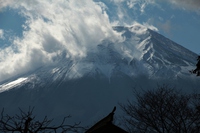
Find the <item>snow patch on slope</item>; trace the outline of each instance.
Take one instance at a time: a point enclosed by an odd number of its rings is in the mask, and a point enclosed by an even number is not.
[[[0,93],[6,91],[7,91],[18,86],[20,86],[20,85],[25,83],[28,82],[28,78],[21,77],[23,78],[18,78],[18,79],[11,82],[0,85]]]

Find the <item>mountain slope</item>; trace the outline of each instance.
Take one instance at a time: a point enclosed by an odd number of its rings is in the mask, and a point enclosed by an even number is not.
[[[85,124],[89,124],[102,116],[120,102],[125,102],[127,98],[131,97],[133,88],[138,86],[145,89],[154,87],[159,83],[166,83],[187,89],[187,87],[193,87],[192,89],[199,85],[198,81],[190,75],[188,71],[195,65],[196,54],[155,32],[140,25],[136,25],[131,27],[114,27],[113,29],[122,33],[123,41],[114,43],[106,40],[103,41],[94,48],[88,50],[87,56],[83,58],[66,58],[66,53],[65,51],[55,59],[54,64],[41,67],[33,71],[9,80],[0,85],[0,109],[4,107],[9,113],[15,113],[18,107],[24,108],[28,109],[28,106],[35,106],[37,115],[46,115],[57,118],[70,114],[72,115],[72,121],[81,121]]]

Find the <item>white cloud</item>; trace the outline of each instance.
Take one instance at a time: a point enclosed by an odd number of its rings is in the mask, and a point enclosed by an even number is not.
[[[109,8],[104,4],[106,3],[100,2],[96,2],[96,4],[100,6],[102,9],[102,11],[107,11],[105,10]]]
[[[0,0],[0,10],[5,7],[6,7],[14,2],[14,0],[5,0],[7,1],[3,0]]]
[[[159,31],[157,27],[154,26],[149,24],[150,23],[143,23],[143,26],[154,31],[158,32]]]
[[[8,7],[16,9],[22,13],[27,19],[26,24],[27,29],[23,33],[23,38],[15,38],[12,46],[6,48],[0,51],[0,81],[13,76],[19,74],[32,70],[44,64],[52,63],[54,58],[59,55],[64,51],[66,51],[68,57],[77,58],[81,58],[86,56],[88,50],[100,43],[103,39],[108,39],[111,41],[116,41],[120,39],[119,35],[113,30],[106,13],[102,11],[102,8],[91,0],[78,0],[74,1],[60,0],[53,1],[47,0],[33,0],[29,1],[25,0],[20,0],[16,1],[12,0],[8,0],[3,4],[1,6],[2,1],[0,1],[0,8]]]
[[[4,37],[4,32],[1,28],[0,30],[0,39],[3,39]]]
[[[151,4],[157,5],[156,4],[154,0],[141,0],[143,1],[139,0],[128,0],[127,3],[127,4],[129,7],[130,8],[135,8],[133,7],[138,5],[137,4],[139,5],[141,13],[144,13],[146,6],[147,6]]]
[[[120,3],[126,1],[124,0],[111,0],[111,2]]]
[[[150,5],[157,6],[157,5],[154,0],[110,0],[109,2],[104,0],[106,4],[110,5],[112,5],[108,7],[111,7],[112,11],[109,12],[113,12],[111,14],[111,19],[112,21],[116,21],[121,25],[127,24],[131,24],[134,20],[137,20],[138,16],[146,14],[145,13],[146,8]],[[109,8],[108,9],[109,11]]]
[[[141,24],[137,22],[134,22],[133,24],[128,27],[132,27],[131,31],[135,33],[136,34],[141,35],[146,33],[147,29],[150,29],[154,31],[158,31],[158,30],[155,26],[151,25],[150,25],[147,23]]]

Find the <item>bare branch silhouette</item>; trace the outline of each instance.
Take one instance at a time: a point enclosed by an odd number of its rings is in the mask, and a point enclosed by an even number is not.
[[[155,90],[150,90],[143,93],[142,94],[138,93],[135,96],[137,101],[132,102],[130,101],[126,104],[120,104],[121,107],[125,114],[123,118],[125,125],[130,132],[147,132],[164,133],[169,132],[184,133],[195,133],[199,132],[200,126],[200,96],[196,94],[197,95],[190,95],[182,94],[173,88],[169,88],[166,86],[162,86]]]
[[[24,112],[23,110],[19,109],[20,111],[20,113],[15,115],[16,116],[11,116],[7,114],[5,116],[4,109],[3,109],[1,113],[0,124],[0,131],[6,133],[10,132],[15,133],[15,132],[24,133],[46,133],[46,132],[51,133],[55,133],[59,132],[64,133],[71,131],[69,132],[79,132],[80,130],[84,130],[84,128],[80,126],[80,123],[76,123],[72,125],[68,124],[66,124],[66,119],[70,118],[70,116],[67,116],[63,118],[62,122],[58,125],[52,125],[53,119],[48,119],[46,115],[41,121],[35,119],[37,118],[33,115],[33,112],[34,108],[29,108],[28,112]]]

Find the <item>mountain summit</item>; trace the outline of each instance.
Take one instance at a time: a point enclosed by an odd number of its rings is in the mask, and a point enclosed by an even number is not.
[[[0,84],[0,108],[5,108],[9,112],[14,113],[18,107],[27,108],[34,105],[40,115],[49,115],[56,118],[60,118],[68,114],[71,114],[74,121],[80,121],[87,124],[98,119],[103,113],[108,111],[119,102],[125,102],[127,98],[131,97],[132,89],[138,86],[144,88],[144,89],[153,87],[159,83],[168,83],[185,88],[190,86],[194,87],[200,84],[187,72],[195,65],[196,54],[183,47],[152,30],[146,28],[138,24],[130,27],[117,26],[112,28],[121,34],[123,39],[118,42],[113,42],[106,40],[104,40],[99,44],[87,50],[87,56],[80,58],[75,58],[67,57],[66,51],[63,51],[59,56],[54,59],[54,63],[50,65],[45,65],[37,69],[3,82]]]

